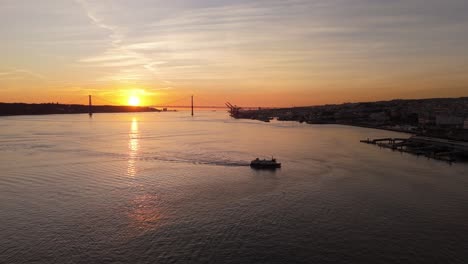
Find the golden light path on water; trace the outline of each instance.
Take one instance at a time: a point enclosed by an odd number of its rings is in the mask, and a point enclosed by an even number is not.
[[[131,230],[129,237],[133,237],[152,230],[156,227],[160,217],[159,202],[157,195],[143,192],[130,200],[130,209],[128,213],[129,222]],[[139,122],[137,118],[133,116],[131,123],[129,134],[128,151],[128,159],[127,174],[129,177],[136,178],[138,171],[137,164],[140,147],[139,136],[140,138]],[[139,184],[133,187],[135,187],[141,190],[145,189],[145,186]]]
[[[131,127],[129,132],[129,136],[128,151],[129,155],[128,160],[127,175],[131,177],[135,177],[136,175],[136,160],[138,155],[139,145],[139,138],[138,140],[139,134],[138,121],[134,116],[131,123]]]

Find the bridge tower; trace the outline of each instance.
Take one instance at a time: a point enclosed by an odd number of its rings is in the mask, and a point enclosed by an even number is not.
[[[92,109],[92,97],[93,96],[89,95],[89,115],[91,118],[93,114]]]

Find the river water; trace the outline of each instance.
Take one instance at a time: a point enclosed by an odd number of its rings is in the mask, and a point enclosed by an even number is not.
[[[383,149],[360,143],[359,139],[408,135],[372,129],[332,125],[310,125],[291,122],[264,122],[230,119],[225,112],[204,111],[191,118],[187,112],[168,113],[96,114],[91,119],[86,115],[21,116],[0,118],[0,263],[466,263],[468,259],[468,166],[464,164],[450,164]],[[284,164],[278,171],[254,171],[248,165],[251,158],[272,156]]]

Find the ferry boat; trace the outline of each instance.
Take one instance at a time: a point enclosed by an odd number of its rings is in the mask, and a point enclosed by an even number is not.
[[[274,169],[281,168],[281,163],[278,163],[276,159],[274,158],[273,158],[270,160],[256,158],[256,159],[251,161],[250,166],[251,167],[257,169]]]

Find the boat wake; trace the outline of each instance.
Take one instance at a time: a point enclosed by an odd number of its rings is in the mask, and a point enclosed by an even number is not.
[[[175,158],[165,157],[156,157],[152,156],[154,157],[145,157],[139,158],[139,160],[150,161],[161,161],[165,162],[182,163],[186,163],[200,165],[226,166],[227,167],[239,167],[250,166],[250,163],[243,161],[221,160],[216,160],[194,159]]]
[[[167,152],[163,154],[156,152],[152,152],[140,153],[131,157],[123,153],[118,153],[100,152],[96,155],[102,156],[103,155],[116,158],[117,159],[129,160],[148,161],[154,161],[176,163],[180,163],[202,165],[224,166],[227,167],[241,167],[250,166],[250,162],[243,160],[233,160],[230,156],[236,156],[243,155],[245,154],[234,153],[230,153],[230,152],[222,154],[218,153],[214,154],[204,153],[191,153],[191,154],[176,152]]]

